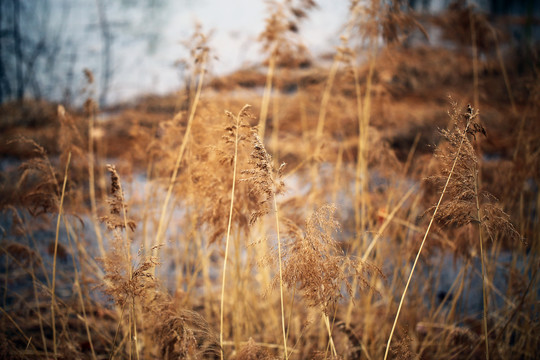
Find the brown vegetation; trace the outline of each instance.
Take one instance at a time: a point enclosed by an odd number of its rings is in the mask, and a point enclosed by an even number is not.
[[[90,98],[81,112],[33,100],[3,104],[0,113],[0,210],[0,359],[42,359],[212,359],[362,359],[533,359],[540,345],[539,290],[540,118],[537,59],[510,57],[500,51],[509,39],[481,13],[459,1],[438,18],[418,16],[398,5],[353,1],[341,44],[329,63],[311,58],[302,45],[298,30],[315,5],[312,1],[271,2],[261,46],[268,59],[263,65],[211,80],[205,75],[211,56],[202,32],[190,39],[192,77],[186,89],[165,97],[150,96],[109,110],[106,119]],[[439,47],[427,41],[436,27],[453,46]]]

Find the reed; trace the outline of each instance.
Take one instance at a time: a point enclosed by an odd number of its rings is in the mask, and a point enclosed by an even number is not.
[[[98,109],[92,100],[92,73],[86,72],[88,101],[79,109],[32,100],[0,105],[0,355],[12,359],[266,359],[533,359],[539,346],[538,258],[540,225],[536,215],[540,200],[538,74],[513,48],[500,25],[462,1],[440,14],[416,14],[404,2],[352,1],[335,50],[324,54],[309,54],[302,38],[303,26],[318,10],[313,0],[269,1],[262,32],[256,40],[265,55],[261,64],[228,75],[211,76],[211,39],[198,30],[187,43],[190,56],[181,63],[186,83],[175,95],[152,95],[112,109]],[[434,31],[451,47],[443,48],[424,40]],[[457,99],[448,106],[447,94]]]

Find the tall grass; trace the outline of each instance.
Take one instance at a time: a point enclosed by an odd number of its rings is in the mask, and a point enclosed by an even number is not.
[[[479,12],[463,4],[453,5],[444,15],[419,17],[399,3],[353,1],[338,49],[321,61],[309,57],[301,40],[300,24],[316,7],[313,1],[269,2],[266,26],[259,39],[267,59],[260,67],[213,79],[207,74],[212,56],[207,37],[198,31],[191,41],[189,84],[175,95],[142,99],[104,120],[90,98],[84,111],[55,109],[47,125],[37,129],[0,124],[7,132],[21,136],[0,147],[5,154],[22,158],[16,170],[7,163],[1,177],[0,256],[1,271],[0,353],[8,358],[211,359],[482,359],[534,359],[539,344],[538,261],[540,226],[536,215],[539,202],[538,88],[536,70],[518,75],[518,66],[503,56],[504,38]],[[45,112],[32,102],[3,106],[5,117],[27,119]],[[427,22],[457,46],[439,49],[424,42]],[[448,92],[459,101],[447,103]]]

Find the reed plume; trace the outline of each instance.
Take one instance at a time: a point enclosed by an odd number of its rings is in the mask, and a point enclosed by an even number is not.
[[[283,283],[290,289],[299,290],[303,298],[309,306],[320,310],[324,317],[334,357],[338,356],[333,342],[329,319],[340,299],[344,298],[344,292],[352,298],[353,290],[349,279],[356,277],[359,288],[365,290],[374,290],[368,277],[375,274],[383,276],[380,269],[359,259],[354,259],[345,255],[338,242],[334,237],[334,233],[340,229],[340,225],[335,216],[336,206],[327,204],[316,210],[306,221],[304,233],[298,226],[291,222],[287,222],[287,240],[284,244],[282,254],[275,254],[282,257],[283,267]],[[275,285],[279,279],[274,279]]]
[[[292,67],[306,61],[307,57],[307,49],[303,44],[297,34],[299,27],[299,22],[303,19],[307,17],[307,12],[317,6],[314,0],[300,0],[296,5],[294,1],[288,1],[282,2],[274,0],[268,2],[269,10],[268,8],[269,16],[266,20],[266,25],[264,30],[259,36],[258,40],[262,43],[263,51],[268,53],[268,67],[258,126],[258,134],[264,143],[267,116],[270,99],[272,91],[272,84],[276,67],[283,66],[287,66]]]
[[[256,198],[260,208],[251,214],[250,224],[254,223],[261,217],[269,213],[272,202],[273,204],[277,239],[279,270],[279,279],[282,329],[284,345],[284,353],[285,359],[288,359],[287,338],[285,327],[285,315],[283,295],[283,285],[281,245],[279,215],[277,200],[277,196],[283,193],[285,185],[282,179],[285,163],[282,163],[278,169],[275,169],[270,155],[266,150],[257,132],[253,130],[253,149],[250,162],[253,168],[241,172],[248,176],[243,180],[248,182],[251,188],[249,193]]]
[[[440,224],[446,227],[459,227],[471,224],[478,224],[493,242],[498,237],[514,240],[522,239],[513,225],[508,214],[504,212],[496,197],[480,188],[481,162],[474,148],[473,140],[476,140],[476,136],[487,136],[487,132],[478,120],[479,113],[469,106],[464,114],[460,114],[457,104],[453,103],[450,115],[454,122],[452,129],[441,130],[441,134],[446,143],[439,146],[434,156],[439,160],[440,174],[425,179],[430,183],[440,188],[448,176],[453,160],[457,159],[453,174],[453,179],[446,188],[447,200],[441,203],[435,217]],[[470,256],[471,247],[475,242],[458,244],[456,252],[465,256]],[[457,152],[463,135],[463,130],[467,123],[469,124],[460,152]],[[434,212],[434,207],[430,207],[428,213]]]
[[[441,194],[437,203],[433,208],[433,214],[428,225],[416,256],[401,298],[386,347],[384,359],[388,357],[391,342],[398,319],[404,302],[405,296],[407,292],[419,258],[433,223],[437,216],[438,212],[441,208],[443,199],[449,189],[451,189],[453,176],[459,171],[460,167],[464,166],[463,161],[459,161],[467,152],[467,148],[471,146],[467,136],[470,134],[474,135],[479,132],[486,131],[476,122],[478,114],[469,106],[467,113],[461,118],[465,120],[464,128],[458,127],[455,128],[456,136],[455,135],[454,151],[449,159],[446,176],[444,178],[444,186],[442,187]],[[457,121],[460,116],[455,110],[453,113],[449,113],[453,120]],[[453,106],[454,110],[458,108],[456,105]],[[486,348],[487,346],[487,336],[486,338]],[[482,247],[482,239],[480,243]]]
[[[350,280],[355,277],[359,280],[359,288],[366,290],[374,290],[370,283],[368,276],[376,274],[382,275],[381,271],[376,267],[360,260],[351,258],[345,255],[339,243],[334,237],[335,232],[340,229],[340,225],[335,216],[336,206],[328,204],[320,207],[306,220],[304,232],[298,226],[291,222],[287,222],[287,230],[288,240],[284,243],[282,252],[283,264],[283,281],[286,286],[291,289],[297,288],[310,306],[320,309],[326,315],[330,315],[334,307],[344,296],[343,289],[349,296],[353,295]]]
[[[461,227],[470,224],[476,224],[478,228],[478,240],[482,270],[483,305],[484,311],[483,321],[484,325],[484,336],[486,348],[486,358],[489,359],[490,353],[488,342],[488,300],[486,290],[486,283],[487,279],[484,250],[484,232],[493,242],[499,237],[509,238],[513,240],[522,239],[510,220],[510,217],[502,209],[494,196],[482,190],[480,186],[480,177],[481,163],[475,151],[472,141],[479,134],[487,136],[486,130],[478,121],[479,113],[469,105],[465,113],[461,114],[458,108],[454,102],[451,116],[454,121],[453,130],[442,130],[442,136],[447,142],[447,146],[439,148],[436,154],[442,167],[441,175],[429,179],[440,185],[450,175],[449,168],[454,163],[453,179],[446,188],[447,201],[441,203],[437,212],[432,208],[434,218],[445,226]],[[466,256],[470,256],[471,248],[475,248],[473,238],[469,242],[456,245],[456,251]]]
[[[241,132],[242,128],[245,128],[244,119],[248,113],[249,105],[245,105],[236,117],[231,114],[233,113],[228,113],[228,117],[234,122],[227,128],[228,134],[224,137],[226,142],[234,144],[234,153],[233,158],[229,160],[229,164],[231,160],[233,166],[232,173],[232,180],[230,205],[227,228],[225,254],[223,267],[220,312],[220,346],[223,347],[223,331],[224,309],[225,285],[227,265],[229,245],[233,216],[237,171],[239,144],[241,140],[245,140],[245,136]]]
[[[121,322],[127,305],[131,308],[128,316],[129,326],[128,333],[130,338],[137,339],[137,333],[142,331],[150,336],[161,358],[168,359],[187,358],[185,359],[219,358],[221,348],[216,336],[206,321],[200,315],[195,312],[180,308],[174,302],[169,295],[164,292],[154,274],[154,269],[159,263],[157,257],[151,256],[143,256],[141,249],[138,254],[137,262],[133,263],[131,252],[131,239],[128,233],[136,230],[136,223],[128,217],[127,207],[119,176],[115,166],[108,164],[108,169],[111,175],[111,195],[108,201],[110,213],[100,218],[114,234],[112,248],[102,260],[105,272],[105,291],[121,309]],[[113,344],[111,356],[117,351],[114,347],[121,323],[119,323]],[[135,350],[138,358],[139,344],[135,342]],[[141,317],[145,319],[150,323],[141,323]],[[142,309],[141,314],[135,314],[138,308]],[[146,345],[152,347],[152,343]]]

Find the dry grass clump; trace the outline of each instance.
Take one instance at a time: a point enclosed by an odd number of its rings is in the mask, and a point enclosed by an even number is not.
[[[168,295],[162,293],[157,280],[153,273],[153,268],[159,264],[156,257],[152,256],[142,257],[137,265],[133,265],[131,255],[131,242],[128,232],[135,230],[135,223],[127,218],[127,209],[119,176],[114,165],[109,165],[108,169],[111,175],[111,196],[108,201],[110,213],[102,218],[108,229],[114,232],[114,238],[110,251],[103,260],[103,265],[105,272],[104,280],[106,285],[105,292],[113,298],[120,310],[120,322],[113,342],[114,346],[125,313],[127,313],[128,331],[128,336],[133,343],[127,350],[129,355],[133,350],[139,358],[139,349],[148,356],[154,354],[165,359],[172,359],[183,358],[189,359],[210,358],[218,358],[221,352],[220,347],[207,322],[197,313],[179,308]],[[147,335],[152,339],[153,344],[138,343],[138,336],[143,340]],[[140,251],[138,257],[142,256]]]
[[[233,172],[235,164],[239,172],[248,167],[252,133],[250,122],[252,116],[247,105],[236,115],[226,111],[227,122],[219,129],[206,129],[206,139],[200,139],[205,141],[196,155],[199,161],[192,169],[191,179],[195,196],[204,200],[200,203],[201,213],[200,224],[208,226],[210,244],[222,238],[227,230],[229,210],[232,195],[230,191],[233,181]],[[258,205],[253,197],[248,196],[249,189],[244,182],[237,182],[234,207],[232,214],[232,222],[240,229],[248,232],[249,215]],[[216,144],[214,139],[219,139]]]
[[[36,156],[26,161],[19,166],[20,178],[18,185],[19,195],[24,204],[26,204],[31,214],[35,216],[46,213],[58,212],[60,193],[61,192],[58,178],[59,176],[50,161],[47,153],[45,149],[34,141],[26,138],[21,138],[17,141],[23,142],[32,147]]]
[[[239,352],[236,358],[238,360],[264,360],[279,359],[274,356],[266,349],[256,344],[252,337],[250,338],[246,344],[242,348]]]
[[[268,61],[274,61],[277,66],[294,67],[295,65],[304,64],[308,61],[308,54],[307,49],[303,44],[301,39],[298,35],[299,27],[299,23],[308,16],[308,12],[317,6],[314,0],[300,0],[298,1],[268,1],[268,8],[269,17],[265,20],[266,24],[264,31],[260,34],[258,39],[262,44],[263,51],[269,54],[269,57],[274,59]]]
[[[155,355],[164,359],[219,359],[222,352],[219,344],[219,340],[204,318],[199,314],[195,312],[183,309],[178,309],[178,305],[162,295],[158,294],[155,298],[148,302],[144,308],[147,309],[146,318],[154,320],[148,329],[152,334],[152,339],[158,347],[158,351]]]
[[[287,222],[287,228],[288,240],[284,243],[282,252],[283,264],[283,281],[290,290],[296,289],[300,291],[304,300],[311,306],[322,310],[327,316],[331,316],[338,301],[344,297],[344,292],[352,296],[351,278],[355,277],[359,280],[358,284],[362,289],[374,290],[367,276],[375,274],[382,275],[380,269],[364,262],[347,257],[334,237],[334,233],[341,227],[335,217],[336,208],[332,205],[324,205],[315,211],[305,223],[305,234],[295,223]]]
[[[80,112],[55,105],[5,104],[1,116],[0,157],[0,358],[65,359],[348,359],[534,359],[539,346],[538,287],[540,148],[537,73],[533,62],[509,58],[505,52],[512,47],[489,18],[460,2],[443,15],[419,17],[401,2],[352,1],[338,49],[320,62],[304,52],[298,26],[316,8],[314,1],[271,1],[265,29],[259,38],[266,62],[208,82],[211,50],[200,26],[188,43],[191,57],[180,63],[186,86],[176,94],[163,97],[152,96],[115,107],[104,117],[91,97]],[[451,46],[424,42],[425,35],[452,28]],[[470,106],[463,111],[454,104],[447,119],[448,93],[481,109],[483,118]]]
[[[38,253],[32,249],[30,247],[20,243],[7,242],[2,245],[1,250],[6,254],[8,258],[11,258],[16,261],[16,265],[12,262],[8,261],[6,262],[12,266],[19,267],[35,266],[41,264],[41,259]]]
[[[427,179],[442,188],[455,160],[455,165],[453,169],[452,180],[446,188],[446,200],[441,204],[435,217],[443,226],[459,227],[474,223],[480,225],[493,242],[498,236],[507,241],[521,239],[519,234],[510,220],[509,215],[505,213],[494,196],[484,191],[479,187],[481,171],[481,164],[470,138],[476,140],[476,136],[487,136],[485,128],[478,122],[479,114],[469,106],[465,114],[460,113],[455,103],[450,115],[454,122],[452,130],[442,130],[442,136],[447,143],[439,147],[435,155],[439,161],[438,165],[441,169],[441,174]],[[470,242],[456,244],[455,251],[466,256],[470,255],[471,248]],[[466,237],[459,238],[466,241]],[[434,211],[433,207],[428,211]]]
[[[0,105],[0,150],[3,156],[11,156],[23,159],[34,156],[34,152],[23,144],[9,143],[9,141],[21,136],[33,139],[45,148],[49,154],[53,154],[57,152],[57,145],[56,140],[58,127],[56,106],[45,101],[29,100],[8,102]]]

